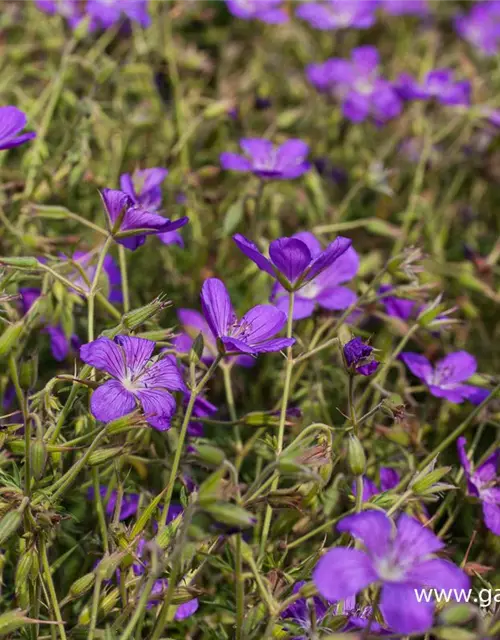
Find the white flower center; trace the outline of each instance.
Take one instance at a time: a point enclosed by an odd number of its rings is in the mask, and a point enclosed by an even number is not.
[[[392,558],[384,557],[376,560],[375,565],[376,570],[380,578],[383,580],[391,582],[397,582],[403,579],[405,575],[404,569],[391,559]]]

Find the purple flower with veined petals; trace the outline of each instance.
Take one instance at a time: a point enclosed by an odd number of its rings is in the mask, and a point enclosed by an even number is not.
[[[470,354],[464,351],[459,351],[450,354],[437,362],[434,367],[424,355],[408,352],[401,353],[400,357],[413,374],[424,382],[433,396],[440,398],[444,398],[453,403],[459,404],[467,400],[476,405],[480,404],[491,392],[483,388],[462,383],[475,374],[477,367],[476,359]]]
[[[359,268],[359,257],[351,245],[331,266],[323,270],[320,274],[303,286],[295,296],[293,319],[297,320],[306,318],[312,315],[316,306],[328,311],[337,311],[346,309],[356,301],[356,295],[352,290],[339,285],[352,279],[356,274]],[[289,299],[289,294],[280,283],[276,282],[273,288],[270,301],[288,315]],[[321,245],[314,235],[308,232],[296,233],[292,238],[297,239],[306,244],[313,259],[322,253]]]
[[[310,169],[310,163],[306,161],[309,150],[309,146],[301,140],[291,139],[279,146],[275,146],[270,140],[256,138],[240,139],[240,146],[246,155],[225,152],[220,155],[220,161],[222,169],[241,172],[250,172],[262,179],[273,180],[288,180],[298,178]]]
[[[500,535],[500,479],[499,475],[500,452],[500,447],[492,454],[479,466],[474,470],[471,462],[468,457],[465,449],[466,441],[466,437],[460,437],[457,441],[457,448],[460,461],[465,473],[469,495],[479,498],[482,504],[484,523],[496,535]]]
[[[402,102],[392,84],[380,75],[379,64],[379,56],[375,47],[369,46],[364,46],[353,49],[350,60],[332,58],[321,64],[311,64],[305,69],[308,80],[315,86],[317,90],[332,97],[341,103],[343,115],[352,122],[362,122],[370,117],[377,125],[381,125],[400,114],[402,110]]]
[[[339,547],[331,549],[318,561],[313,574],[313,580],[320,594],[328,600],[341,600],[353,596],[375,582],[381,585],[380,609],[390,629],[400,634],[423,633],[431,627],[433,620],[434,602],[417,601],[415,589],[428,588],[457,590],[470,588],[470,579],[454,564],[433,555],[444,547],[443,542],[431,531],[406,514],[400,516],[395,526],[385,513],[372,510],[345,517],[337,526],[338,532],[347,532],[364,544],[366,551],[352,548]]]
[[[426,16],[429,12],[429,8],[426,0],[379,0],[379,5],[383,11],[394,16],[411,15]]]
[[[152,212],[156,212],[160,209],[162,202],[162,195],[161,184],[168,175],[168,170],[163,168],[157,167],[143,170],[137,170],[131,175],[127,173],[120,176],[120,189],[129,196],[137,206],[139,205]],[[176,244],[183,248],[184,242],[182,237],[178,231],[168,231],[156,234],[165,245]]]
[[[177,316],[182,326],[184,331],[176,336],[172,341],[175,348],[179,353],[189,353],[192,347],[195,338],[201,333],[204,340],[204,349],[201,358],[205,364],[211,364],[215,358],[218,352],[216,340],[205,319],[199,312],[189,309],[178,309]],[[242,355],[235,357],[236,364],[246,367],[252,367],[255,363],[253,357]]]
[[[258,305],[249,310],[239,321],[235,315],[228,292],[223,282],[215,278],[206,279],[202,287],[201,296],[202,311],[213,335],[226,352],[237,352],[255,355],[261,353],[279,351],[294,344],[295,340],[291,338],[273,338],[284,326],[286,322],[286,315],[271,305]]]
[[[399,96],[405,100],[425,100],[434,99],[442,105],[457,106],[470,106],[471,84],[467,81],[455,81],[453,71],[449,69],[442,68],[431,71],[427,73],[423,81],[419,83],[409,74],[405,73],[400,75],[396,84],[396,90]]]
[[[354,28],[365,29],[371,27],[375,22],[375,11],[377,7],[377,2],[362,0],[326,0],[323,2],[305,2],[300,5],[296,11],[296,16],[308,22],[312,27],[322,30],[334,30],[348,28]]]
[[[148,13],[148,0],[87,0],[86,7],[86,12],[92,19],[90,28],[99,28],[108,29],[125,17],[127,19],[146,29],[151,23],[151,19]]]
[[[328,268],[333,266],[336,262],[350,247],[352,243],[350,239],[339,236],[322,251],[313,257],[307,235],[305,242],[303,238],[295,237],[285,237],[272,241],[269,248],[269,259],[265,257],[256,245],[239,233],[232,237],[239,249],[261,269],[279,281],[288,291],[292,290],[297,291],[312,281]]]
[[[368,376],[375,372],[380,364],[379,362],[373,359],[372,353],[374,348],[363,342],[362,338],[356,337],[344,345],[343,352],[346,364],[350,371],[364,376]]]
[[[136,337],[119,335],[112,339],[101,337],[90,343],[83,345],[80,349],[80,357],[85,363],[109,374],[112,378],[101,385],[93,392],[90,405],[92,413],[97,420],[109,422],[132,412],[139,404],[142,408],[148,423],[160,432],[170,429],[170,420],[176,408],[176,404],[171,392],[176,391],[188,392],[174,358],[168,355],[153,361],[152,356],[156,344],[152,341]]]
[[[483,54],[493,56],[498,52],[500,41],[500,5],[496,2],[476,2],[471,5],[469,13],[460,15],[455,18],[455,29],[462,38],[480,50]]]
[[[157,235],[173,231],[185,225],[189,220],[186,216],[175,221],[171,221],[134,202],[124,191],[109,189],[102,189],[101,195],[109,221],[109,225],[117,242],[131,250],[135,250],[144,244],[147,235]]]
[[[13,106],[4,106],[0,108],[0,150],[6,150],[20,145],[36,137],[36,132],[30,132],[18,135],[27,124],[27,116],[20,110]]]
[[[280,617],[283,619],[288,619],[307,633],[300,636],[293,636],[292,640],[307,640],[312,627],[311,620],[311,610],[308,603],[309,601],[314,609],[316,623],[319,628],[328,611],[330,604],[317,595],[309,599],[303,598],[297,600],[281,612]],[[300,581],[293,585],[292,593],[297,594],[306,582]],[[286,621],[282,624],[286,628]]]
[[[283,0],[226,0],[227,7],[231,14],[239,18],[248,20],[255,19],[270,24],[281,24],[288,21],[289,17],[285,10],[282,8]]]
[[[385,467],[380,467],[380,489],[375,482],[363,475],[363,502],[367,502],[374,496],[387,491],[399,485],[400,477],[397,471],[391,468]],[[355,497],[357,493],[356,482],[353,482],[352,487],[352,491]]]

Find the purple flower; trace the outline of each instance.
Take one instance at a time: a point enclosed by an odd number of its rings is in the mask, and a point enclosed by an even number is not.
[[[486,389],[462,383],[476,373],[477,363],[475,357],[464,351],[458,351],[447,356],[437,362],[433,367],[427,358],[419,354],[407,352],[402,353],[400,357],[413,374],[424,382],[435,397],[444,398],[453,403],[459,404],[466,400],[478,405],[490,394]]]
[[[361,338],[356,337],[344,345],[343,350],[345,361],[348,368],[353,372],[364,376],[368,376],[375,372],[380,363],[373,359],[372,353],[375,349],[367,344],[365,344]]]
[[[306,598],[301,598],[285,609],[281,614],[281,618],[288,619],[306,633],[300,636],[293,636],[293,640],[307,640],[312,627],[311,620],[311,611]],[[318,596],[313,596],[309,601],[314,609],[316,623],[320,627],[323,620],[326,617],[330,604],[322,598]],[[293,594],[298,593],[305,583],[305,581],[299,581],[293,585]],[[284,625],[286,629],[286,621]]]
[[[365,476],[363,476],[363,502],[367,502],[374,496],[387,491],[397,486],[400,480],[400,477],[396,470],[386,467],[380,467],[380,488],[371,480]],[[356,495],[356,483],[353,481],[352,490],[354,495]]]
[[[147,235],[158,235],[173,231],[187,224],[189,218],[183,217],[173,222],[168,219],[158,215],[149,209],[139,204],[135,204],[132,198],[124,192],[119,190],[103,189],[101,195],[107,214],[110,226],[117,242],[129,249],[134,250],[143,245]]]
[[[139,506],[139,494],[133,493],[124,493],[122,499],[119,520],[124,520],[136,514]],[[109,492],[109,496],[105,508],[105,513],[111,518],[114,514],[117,502],[118,492],[114,489]],[[169,508],[166,524],[175,519],[183,510],[181,506],[173,503]],[[103,500],[108,494],[108,487],[101,485],[98,492]],[[89,487],[87,494],[89,499],[94,499],[94,491],[93,487]]]
[[[467,81],[455,81],[453,75],[453,70],[443,68],[431,71],[427,73],[422,83],[418,83],[410,74],[401,74],[396,84],[396,88],[400,97],[405,100],[421,100],[434,99],[442,105],[459,106],[470,106],[471,84]]]
[[[416,302],[412,300],[395,296],[385,296],[381,299],[381,303],[384,305],[387,315],[389,316],[398,318],[406,322],[413,314],[415,310]],[[383,285],[378,289],[379,294],[384,294],[391,291],[394,288],[390,285]]]
[[[148,27],[151,23],[151,19],[148,13],[148,0],[87,0],[86,9],[86,14],[92,17],[91,28],[100,28],[107,29],[122,20],[124,17],[144,28]]]
[[[101,337],[90,343],[83,345],[80,349],[80,357],[86,363],[111,375],[112,379],[105,382],[94,391],[91,398],[91,412],[98,421],[109,422],[132,412],[137,405],[141,406],[149,424],[160,431],[169,430],[171,418],[177,405],[170,391],[187,391],[174,358],[169,356],[152,360],[155,343],[142,338],[120,335],[111,340],[105,337]]]
[[[455,20],[455,29],[459,35],[486,55],[494,55],[497,53],[500,40],[500,7],[498,2],[474,2],[469,13],[460,15]]]
[[[312,281],[328,268],[335,264],[338,259],[345,254],[352,244],[350,239],[340,236],[327,246],[325,250],[316,253],[317,243],[311,243],[309,235],[297,237],[285,237],[272,241],[269,248],[269,259],[262,254],[256,245],[239,233],[232,237],[239,249],[261,269],[279,281],[288,291],[292,290],[297,291]],[[316,255],[310,250],[312,246]]]
[[[333,548],[320,559],[313,573],[313,580],[320,594],[329,600],[341,600],[353,596],[373,583],[381,584],[380,608],[389,627],[398,634],[423,633],[432,626],[434,602],[417,601],[415,590],[423,588],[450,589],[469,589],[470,579],[455,565],[434,555],[445,546],[438,537],[405,513],[400,516],[395,527],[390,519],[382,512],[370,510],[344,518],[337,526],[338,532],[348,532],[364,544],[366,551],[343,547]]]
[[[357,300],[354,292],[347,288],[339,285],[348,281],[355,276],[359,268],[359,259],[357,253],[351,246],[329,267],[324,270],[300,289],[300,293],[295,294],[293,319],[297,320],[309,317],[313,314],[316,305],[328,311],[344,310],[353,304]],[[292,236],[292,239],[298,239],[307,246],[313,259],[319,256],[323,252],[320,243],[312,233],[302,232]],[[271,297],[271,301],[283,312],[288,313],[289,295],[280,283],[276,281]]]
[[[271,305],[258,305],[249,310],[239,321],[235,315],[228,292],[223,282],[215,278],[210,278],[204,282],[201,293],[201,301],[203,314],[213,335],[226,352],[238,352],[255,355],[259,353],[279,351],[294,344],[295,340],[291,338],[273,338],[284,326],[286,322],[286,315]]]
[[[387,13],[394,16],[409,15],[415,15],[424,16],[429,13],[429,8],[426,0],[379,0],[380,7]]]
[[[288,21],[289,17],[285,10],[282,8],[283,0],[226,0],[226,4],[231,14],[239,18],[248,20],[252,19],[256,19],[269,24],[280,24]]]
[[[381,77],[379,69],[379,56],[375,47],[369,46],[364,46],[353,49],[350,60],[332,58],[321,64],[311,64],[306,69],[306,74],[309,80],[318,90],[331,96],[341,103],[344,116],[353,122],[361,122],[371,117],[376,124],[380,125],[399,115],[402,109],[401,99],[390,82]]]
[[[309,150],[309,146],[301,140],[291,139],[279,146],[275,146],[270,140],[256,138],[240,139],[240,145],[245,155],[225,152],[220,155],[220,161],[222,169],[241,172],[250,172],[262,179],[271,179],[288,180],[298,178],[310,169],[310,163],[306,161]]]
[[[466,437],[460,437],[457,441],[457,446],[459,458],[467,480],[468,493],[473,496],[477,497],[482,503],[484,521],[487,527],[496,535],[500,535],[500,492],[498,471],[500,459],[500,448],[497,448],[495,452],[488,457],[475,471],[465,451]]]
[[[351,27],[355,28],[364,29],[371,27],[375,22],[375,13],[377,2],[362,0],[327,0],[324,2],[305,2],[300,5],[296,12],[297,17],[304,19],[314,28],[324,30],[334,30]]]
[[[218,412],[218,408],[206,399],[203,395],[199,395],[195,401],[192,414],[193,418],[188,425],[188,434],[192,437],[201,437],[204,433],[204,424],[195,418],[208,418]],[[184,406],[187,407],[191,395],[188,393],[184,395]]]
[[[161,184],[165,179],[168,174],[168,170],[163,168],[152,168],[143,170],[136,170],[132,175],[123,173],[120,177],[120,189],[129,196],[137,206],[139,205],[152,212],[156,212],[160,209],[162,202],[162,195]],[[182,237],[178,231],[169,231],[156,234],[165,245],[176,244],[181,247],[184,247],[184,242]]]
[[[18,135],[22,129],[26,126],[27,118],[25,114],[20,110],[13,106],[4,106],[0,108],[0,150],[6,150],[20,145],[36,137],[36,132],[29,132],[24,134]]]

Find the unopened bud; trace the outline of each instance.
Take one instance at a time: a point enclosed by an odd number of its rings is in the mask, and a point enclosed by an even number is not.
[[[10,511],[1,518],[0,523],[0,545],[4,544],[13,534],[17,532],[21,524],[23,519],[22,514],[19,510],[13,510],[15,511]]]
[[[144,423],[145,421],[143,417],[139,415],[135,411],[110,422],[106,427],[107,433],[110,435],[115,435],[124,431],[127,431],[132,428]]]
[[[36,384],[38,376],[38,357],[36,353],[28,360],[22,361],[19,367],[19,382],[22,389],[28,391],[34,388]]]
[[[348,436],[347,449],[347,462],[350,470],[353,475],[357,476],[364,475],[366,468],[366,456],[362,445],[359,439],[353,435]]]
[[[150,303],[128,313],[123,316],[122,321],[123,326],[130,330],[133,330],[140,326],[163,310],[170,306],[170,302],[161,297],[158,297]]]
[[[18,345],[20,337],[23,331],[24,325],[22,321],[9,325],[3,332],[0,336],[0,358],[4,358]]]
[[[43,475],[47,460],[47,445],[42,438],[37,438],[30,444],[30,452],[33,477],[38,481]]]
[[[477,610],[471,605],[463,603],[452,604],[445,607],[439,614],[439,620],[445,625],[462,625],[468,622],[475,617]]]
[[[123,447],[111,447],[104,449],[98,449],[90,454],[87,461],[90,466],[97,466],[102,464],[119,456],[120,453],[123,449]]]
[[[22,628],[25,626],[34,622],[25,616],[23,611],[19,610],[14,610],[0,615],[0,637],[6,636],[17,630]]]
[[[204,109],[203,113],[203,117],[207,119],[217,118],[218,117],[226,114],[233,105],[232,101],[224,100],[213,103]]]
[[[4,265],[14,267],[35,269],[39,267],[39,261],[34,257],[0,257],[0,265]]]
[[[104,557],[99,563],[95,570],[96,574],[105,580],[111,579],[114,574],[121,563],[125,555],[125,552],[116,552],[111,554]]]
[[[254,525],[256,521],[253,515],[241,507],[235,504],[218,502],[206,506],[205,511],[217,522],[230,526],[245,527],[249,527]]]
[[[120,597],[119,590],[117,589],[112,589],[100,600],[98,611],[100,615],[104,616],[111,612],[118,602]],[[91,611],[89,607],[85,607],[81,612],[78,618],[78,623],[79,625],[88,627],[91,619]]]
[[[440,481],[451,469],[451,467],[441,467],[435,468],[436,458],[430,464],[425,467],[422,471],[417,474],[409,485],[415,495],[425,495],[431,487]]]
[[[30,576],[33,563],[33,555],[30,550],[23,553],[20,558],[16,568],[15,579],[15,590],[17,594],[24,588],[25,588],[29,577]]]
[[[89,591],[92,587],[95,581],[95,573],[91,572],[84,575],[71,584],[68,595],[71,599],[79,597],[83,595]]]
[[[226,457],[223,451],[217,447],[211,445],[203,444],[199,444],[194,446],[195,451],[197,456],[204,462],[210,465],[218,467],[225,461]]]
[[[189,362],[191,363],[198,364],[201,360],[204,349],[204,341],[203,334],[200,332],[194,340],[191,348],[189,354]]]

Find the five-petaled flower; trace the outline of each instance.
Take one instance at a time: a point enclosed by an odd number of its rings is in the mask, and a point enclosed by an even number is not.
[[[157,235],[174,231],[188,223],[189,218],[185,217],[172,221],[159,215],[140,204],[136,204],[132,198],[123,191],[110,189],[102,189],[101,195],[108,218],[110,229],[117,242],[129,249],[134,250],[143,245],[147,235]]]
[[[379,362],[373,359],[373,355],[374,348],[367,344],[359,337],[355,337],[343,346],[343,350],[345,361],[347,366],[350,371],[364,376],[368,376],[375,372],[380,364]]]
[[[296,12],[297,17],[305,20],[314,28],[322,30],[334,30],[348,28],[354,28],[363,29],[371,27],[375,22],[375,11],[378,4],[371,1],[361,0],[327,0],[323,2],[303,2],[298,8]]]
[[[441,68],[428,72],[421,83],[417,82],[410,74],[405,73],[400,75],[396,85],[396,90],[399,96],[405,100],[426,100],[433,99],[443,105],[456,106],[468,106],[470,103],[471,86],[468,81],[455,81],[453,71],[445,68]]]
[[[482,505],[484,521],[487,527],[495,534],[500,536],[500,485],[499,487],[500,479],[498,472],[500,461],[500,448],[498,448],[480,465],[474,470],[471,462],[468,457],[465,449],[466,441],[465,437],[460,437],[457,441],[458,455],[466,476],[468,492],[471,496],[475,496],[481,501]]]
[[[288,291],[297,291],[315,279],[326,269],[333,266],[339,258],[345,254],[352,244],[351,239],[339,236],[322,251],[317,252],[318,247],[316,242],[311,252],[309,236],[304,237],[285,237],[272,241],[269,248],[269,258],[265,257],[256,245],[240,234],[236,234],[233,239],[241,251],[261,269],[279,281],[282,286]]]
[[[240,139],[240,145],[245,155],[228,152],[224,152],[220,156],[222,169],[241,172],[250,172],[262,179],[275,180],[286,180],[298,178],[310,169],[310,164],[306,159],[309,152],[309,146],[301,140],[292,139],[276,147],[270,140],[255,138]]]
[[[252,19],[256,19],[269,24],[280,24],[289,20],[288,15],[282,6],[284,0],[226,0],[226,4],[231,14],[239,18],[248,20]]]
[[[167,355],[156,360],[152,359],[155,342],[141,338],[119,335],[112,340],[103,336],[79,348],[81,359],[86,363],[109,374],[111,378],[94,391],[91,398],[91,412],[97,420],[108,422],[132,412],[139,404],[142,408],[147,422],[159,431],[169,430],[171,418],[177,405],[171,391],[187,391],[180,372],[173,357]]]
[[[395,526],[387,515],[379,511],[370,510],[344,518],[337,526],[338,532],[347,532],[364,544],[366,550],[341,547],[331,549],[319,561],[313,573],[313,579],[320,594],[329,600],[342,600],[353,596],[373,583],[381,586],[380,608],[389,628],[400,634],[423,633],[432,626],[434,603],[416,599],[416,592],[421,588],[452,589],[467,589],[470,583],[469,578],[455,565],[434,555],[444,547],[443,542],[431,531],[406,514],[401,514]]]
[[[30,132],[18,135],[26,125],[27,121],[26,115],[20,110],[13,106],[4,106],[0,108],[0,150],[6,150],[20,145],[36,137],[36,132]]]
[[[228,292],[223,282],[215,278],[210,278],[204,282],[201,293],[202,311],[209,327],[219,346],[226,352],[237,352],[255,355],[262,352],[270,352],[279,351],[294,344],[295,340],[291,338],[273,338],[284,326],[286,322],[286,315],[271,305],[258,305],[249,310],[239,321],[235,315]]]
[[[294,321],[312,316],[316,305],[327,311],[337,311],[346,309],[356,302],[356,294],[350,289],[339,285],[348,281],[355,276],[359,268],[359,258],[356,252],[351,246],[327,268],[301,288],[295,296],[293,314]],[[284,312],[288,314],[289,302],[289,294],[280,283],[276,281],[271,296],[271,302]],[[302,232],[294,235],[291,239],[297,239],[306,244],[313,259],[322,253],[321,245],[315,236],[308,232]]]
[[[433,396],[440,398],[444,398],[453,403],[459,404],[467,400],[476,405],[481,403],[489,394],[489,390],[464,383],[463,382],[475,374],[477,367],[476,359],[470,354],[464,351],[459,351],[450,354],[437,362],[434,367],[427,358],[419,354],[408,352],[401,353],[400,357],[413,374],[424,382]]]

